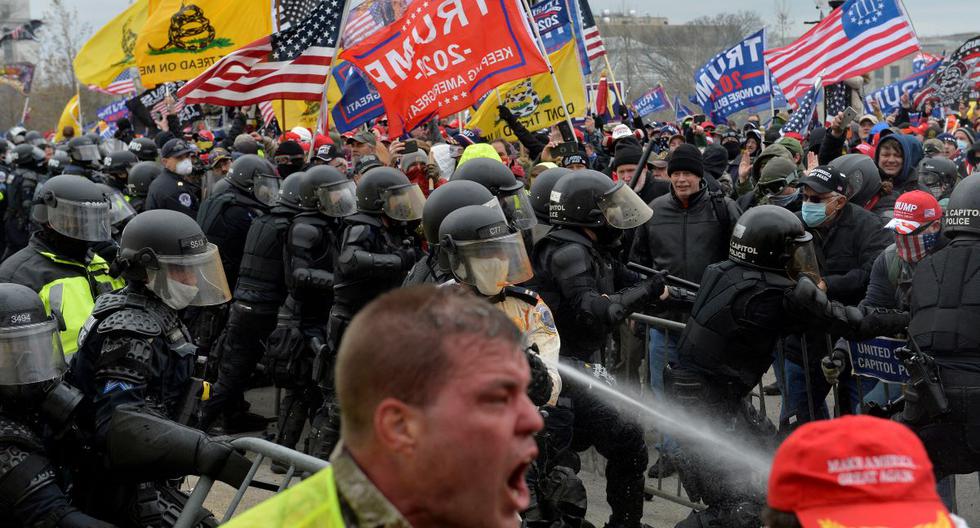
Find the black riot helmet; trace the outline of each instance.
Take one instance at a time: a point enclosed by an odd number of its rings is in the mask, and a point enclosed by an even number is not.
[[[26,133],[24,137],[25,142],[29,143],[29,144],[40,147],[46,143],[44,136],[39,132],[35,130],[31,130]]]
[[[50,176],[56,176],[63,173],[65,166],[69,164],[71,160],[67,152],[62,150],[55,150],[51,157],[47,162],[47,168]]]
[[[554,186],[561,177],[572,172],[571,170],[561,167],[553,167],[545,170],[538,175],[531,184],[530,193],[531,206],[538,221],[544,224],[549,224],[550,220],[549,216],[550,210],[550,196]]]
[[[550,217],[552,225],[595,227],[610,226],[621,230],[630,229],[641,225],[650,219],[653,213],[649,206],[624,182],[613,182],[609,177],[597,171],[587,169],[573,172],[559,179],[550,193]]]
[[[101,155],[97,144],[92,139],[87,136],[82,136],[71,139],[67,144],[70,156],[73,162],[85,165],[89,165],[93,164],[101,159]]]
[[[409,180],[405,174],[396,169],[388,167],[378,167],[363,175],[358,183],[356,191],[357,205],[357,212],[375,215],[379,215],[383,213],[391,219],[399,221],[409,221],[421,219],[425,198],[420,188]]]
[[[279,206],[288,208],[295,211],[311,211],[315,209],[315,205],[307,209],[301,205],[302,199],[302,194],[306,187],[303,183],[303,177],[307,172],[300,171],[292,174],[283,180],[280,189],[277,204]]]
[[[134,197],[145,198],[148,194],[149,187],[153,180],[157,176],[162,173],[163,168],[159,163],[152,161],[142,161],[137,163],[130,169],[127,181],[127,191],[129,195]]]
[[[124,196],[121,191],[107,184],[97,183],[110,203],[110,224],[118,229],[138,213]]]
[[[48,315],[43,302],[35,291],[21,284],[1,283],[0,288],[0,395],[4,408],[10,410],[21,404],[36,406],[50,384],[59,380],[67,368],[58,332],[65,327],[58,313]]]
[[[735,262],[759,269],[778,272],[786,272],[790,278],[796,279],[805,274],[817,284],[820,280],[817,261],[811,234],[805,230],[802,222],[796,215],[785,208],[773,205],[761,205],[752,208],[742,215],[734,227],[730,242],[729,259]]]
[[[330,217],[337,218],[348,216],[357,211],[357,185],[333,166],[325,165],[318,165],[308,169],[300,183],[300,193],[299,206],[307,211],[318,210],[323,214]]]
[[[509,224],[501,209],[494,202],[489,205],[468,205],[449,213],[442,222],[439,231],[440,251],[448,256],[449,268],[458,281],[468,284],[485,296],[497,295],[506,286],[525,282],[534,275],[521,234]]]
[[[847,188],[846,194],[848,201],[858,206],[863,207],[879,194],[881,187],[881,177],[877,166],[872,158],[863,154],[857,153],[853,154],[847,154],[834,159],[829,165],[846,176]]]
[[[432,191],[426,200],[422,215],[422,226],[424,235],[430,246],[436,246],[439,242],[439,229],[446,216],[457,209],[470,205],[484,205],[488,203],[495,203],[495,197],[488,189],[476,182],[464,180],[454,180],[446,183]]]
[[[451,181],[462,180],[468,180],[477,182],[485,187],[498,198],[505,215],[514,226],[521,230],[531,229],[537,222],[536,217],[531,207],[529,196],[522,183],[516,178],[511,170],[498,160],[487,158],[475,158],[467,161],[455,169],[451,177]]]
[[[157,161],[159,150],[155,142],[148,138],[141,138],[134,138],[127,147],[129,151],[135,154],[140,161]]]
[[[18,145],[13,149],[14,162],[16,166],[36,170],[40,168],[45,161],[46,157],[44,151],[34,145],[25,142]]]
[[[43,184],[31,210],[32,220],[57,232],[71,239],[92,242],[111,240],[110,202],[102,188],[97,184],[83,177],[75,175],[60,175],[51,178]]]
[[[980,174],[975,173],[961,180],[955,187],[950,195],[948,205],[943,216],[943,232],[952,239],[962,235],[980,235]]]
[[[104,158],[103,163],[103,171],[107,173],[127,173],[135,165],[140,161],[135,154],[127,150],[113,152]]]
[[[7,139],[15,145],[18,145],[24,142],[27,131],[23,126],[17,125],[8,130],[7,135]]]
[[[249,153],[240,157],[232,163],[230,171],[226,177],[231,185],[251,195],[260,202],[270,206],[276,203],[279,193],[280,179],[273,166],[263,158]]]
[[[217,247],[209,242],[200,227],[194,219],[180,212],[169,210],[151,210],[139,214],[132,218],[124,229],[120,238],[118,255],[113,265],[113,272],[121,275],[131,282],[143,283],[166,304],[176,310],[191,306],[208,306],[222,304],[230,300],[231,296]]]
[[[922,159],[917,168],[917,178],[920,185],[928,189],[930,193],[938,200],[943,199],[948,197],[956,184],[956,180],[958,176],[957,167],[954,162],[946,158],[931,158],[927,157]]]

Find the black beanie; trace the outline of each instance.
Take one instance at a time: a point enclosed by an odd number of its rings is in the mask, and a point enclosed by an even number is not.
[[[688,171],[696,175],[702,179],[704,174],[702,154],[693,144],[685,143],[679,146],[672,152],[668,161],[668,175],[680,170]]]
[[[628,142],[622,142],[617,145],[615,152],[614,160],[612,168],[615,170],[621,165],[628,164],[638,164],[642,156],[642,150],[637,144]]]

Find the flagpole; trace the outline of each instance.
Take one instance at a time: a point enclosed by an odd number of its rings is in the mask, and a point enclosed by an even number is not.
[[[29,107],[30,94],[26,94],[25,102],[23,108],[20,123],[23,124],[25,123],[27,114]]]
[[[284,99],[280,98],[279,100],[280,104],[280,110],[282,117],[282,121],[280,124],[280,133],[284,135],[287,129],[286,122],[286,116]],[[274,8],[276,15],[276,24],[277,26],[276,31],[281,31],[282,27],[280,0],[275,0],[274,4]],[[341,26],[341,32],[338,33],[338,40],[343,28]],[[317,133],[314,129],[313,134]],[[311,145],[311,151],[312,149],[312,143]]]
[[[547,66],[562,109],[565,114],[565,118],[570,130],[573,134],[571,141],[575,141],[574,135],[574,126],[562,91],[549,56],[544,46],[542,38],[531,13],[531,10],[527,0],[521,0],[526,19],[533,31],[536,38],[536,42]]]
[[[328,89],[331,78],[333,66],[337,59],[337,50],[343,36],[343,31],[346,24],[349,11],[352,0],[344,0],[344,6],[341,17],[336,41],[334,47],[334,55],[328,66],[324,84],[322,89],[321,102],[321,109],[317,114],[316,129],[313,131],[315,135],[321,128],[322,122],[322,116],[326,114]],[[315,150],[311,147],[307,154],[307,163],[311,160]]]
[[[623,105],[629,109],[629,110],[636,110],[632,108],[632,104],[627,102],[622,95],[618,87],[618,84],[615,78],[613,70],[608,59],[608,53],[602,55],[606,65],[606,67],[613,85],[613,89],[617,96],[619,100],[621,105]]]

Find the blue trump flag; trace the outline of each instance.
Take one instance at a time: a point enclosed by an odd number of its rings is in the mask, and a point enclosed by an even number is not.
[[[662,85],[659,85],[646,93],[634,102],[633,105],[637,112],[641,116],[645,116],[654,112],[671,108],[669,100]]]
[[[344,133],[354,130],[361,125],[385,114],[385,108],[379,94],[358,69],[348,62],[344,61],[338,64],[333,68],[331,73],[334,77],[341,92],[343,94],[339,102],[331,111],[331,116],[338,131]]]
[[[694,114],[691,109],[681,103],[680,97],[675,95],[674,100],[675,120],[679,122],[685,118]]]
[[[908,93],[911,98],[915,93],[922,89],[931,77],[938,69],[942,62],[933,62],[920,71],[906,78],[879,89],[866,96],[865,101],[865,107],[867,112],[871,113],[870,101],[876,100],[880,106],[882,112],[887,115],[896,109],[900,107],[900,98],[903,93]]]
[[[755,107],[768,102],[771,96],[771,85],[765,64],[763,53],[765,46],[765,30],[763,29],[747,37],[734,46],[719,53],[696,72],[694,78],[697,102],[704,110],[705,114],[711,116],[712,121],[723,121],[731,114],[741,110]]]
[[[569,10],[565,0],[544,0],[535,4],[531,9],[536,24],[546,50],[548,54],[556,52],[573,37],[573,30],[569,15]]]

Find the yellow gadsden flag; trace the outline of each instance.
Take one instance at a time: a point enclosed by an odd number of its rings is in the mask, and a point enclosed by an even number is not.
[[[152,86],[166,82],[192,79],[229,53],[260,38],[269,36],[272,31],[270,0],[153,0],[153,9],[135,43],[135,58],[143,85]]]
[[[71,126],[75,129],[76,136],[80,136],[83,132],[81,126],[79,116],[79,95],[76,93],[68,102],[65,107],[58,122],[54,140],[56,143],[64,139],[62,132],[66,126]]]
[[[286,100],[270,100],[278,121],[283,130],[287,131],[298,126],[307,128],[315,131],[320,108],[320,101]]]
[[[125,70],[136,65],[134,51],[138,35],[141,31],[147,19],[149,0],[138,0],[114,18],[87,41],[78,53],[73,62],[75,73],[81,83],[105,88]]]
[[[530,130],[539,130],[563,121],[566,116],[550,74],[544,73],[525,79],[502,84],[495,92],[491,91],[467,124],[468,129],[480,129],[484,138],[491,140],[503,137],[509,140],[517,139],[505,122],[499,120],[497,107],[502,104],[507,106],[523,125]],[[584,81],[574,39],[560,49],[549,55],[567,107],[568,114],[574,117],[583,117],[587,110]]]

